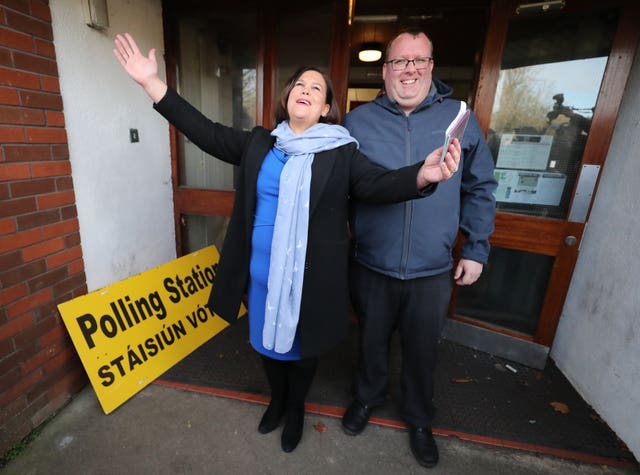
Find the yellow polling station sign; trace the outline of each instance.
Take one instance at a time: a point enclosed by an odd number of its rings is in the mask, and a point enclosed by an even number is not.
[[[219,255],[215,246],[211,246],[57,306],[103,409],[107,415],[175,364],[229,325],[225,320],[211,312],[206,305],[215,278]],[[247,312],[242,305],[238,319]]]

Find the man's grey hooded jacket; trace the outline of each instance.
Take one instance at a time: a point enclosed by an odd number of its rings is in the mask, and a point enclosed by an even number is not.
[[[490,247],[488,239],[494,229],[495,201],[493,193],[496,187],[493,158],[473,112],[461,143],[462,149],[461,164],[457,173],[450,180],[440,183],[431,197],[390,205],[374,205],[353,201],[350,222],[352,237],[352,256],[356,261],[373,270],[395,278],[406,279],[436,275],[450,270],[453,266],[452,251],[459,229],[466,236],[461,257],[483,263],[487,262]],[[431,152],[444,144],[445,130],[458,113],[461,102],[450,98],[453,89],[434,77],[429,96],[408,116],[382,91],[374,101],[356,108],[345,117],[344,125],[360,143],[360,150],[373,162],[389,169],[394,169],[422,161]]]

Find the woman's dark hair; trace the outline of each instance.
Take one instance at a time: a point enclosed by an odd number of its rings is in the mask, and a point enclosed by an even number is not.
[[[326,96],[325,103],[330,105],[330,109],[326,116],[320,117],[319,122],[333,124],[339,124],[341,119],[341,114],[334,95],[332,82],[329,76],[318,68],[312,67],[300,67],[289,79],[281,93],[279,99],[275,112],[275,126],[284,120],[289,120],[289,116],[287,108],[287,104],[291,91],[298,80],[306,71],[315,71],[322,75],[326,85]]]

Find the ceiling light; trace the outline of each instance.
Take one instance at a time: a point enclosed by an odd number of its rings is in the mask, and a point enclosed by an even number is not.
[[[530,13],[535,12],[541,12],[545,13],[549,11],[563,9],[565,6],[565,0],[551,0],[534,3],[528,3],[522,4],[517,6],[516,10],[516,14]]]
[[[353,22],[360,23],[381,23],[396,22],[398,19],[398,15],[394,14],[387,15],[355,15],[353,18]]]
[[[359,60],[363,62],[375,62],[381,59],[382,55],[382,44],[375,42],[369,42],[367,43],[363,43],[359,51],[358,56]]]
[[[421,21],[438,20],[442,20],[444,16],[443,12],[441,11],[437,11],[437,12],[417,14],[413,15],[409,15],[407,18],[412,21]]]

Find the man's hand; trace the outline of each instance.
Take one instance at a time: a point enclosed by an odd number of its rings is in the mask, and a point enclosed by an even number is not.
[[[466,259],[460,259],[456,268],[454,275],[454,279],[457,285],[471,285],[480,277],[484,265],[478,262]]]

